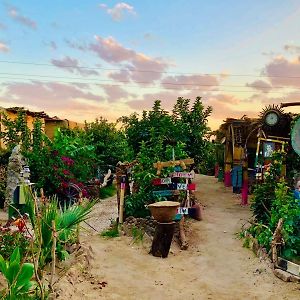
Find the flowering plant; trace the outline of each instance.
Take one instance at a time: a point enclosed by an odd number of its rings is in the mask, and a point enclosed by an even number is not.
[[[8,259],[11,255],[16,247],[20,247],[20,249],[22,256],[29,251],[30,239],[32,238],[25,230],[25,218],[19,218],[16,220],[12,220],[8,222],[2,226],[0,224],[0,255],[2,255],[4,259]]]

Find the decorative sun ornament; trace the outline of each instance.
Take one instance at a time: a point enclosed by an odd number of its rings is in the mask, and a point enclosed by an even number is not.
[[[266,107],[265,107],[260,115],[261,121],[261,123],[269,127],[271,127],[275,126],[279,124],[284,112],[283,111],[278,105],[270,105]]]

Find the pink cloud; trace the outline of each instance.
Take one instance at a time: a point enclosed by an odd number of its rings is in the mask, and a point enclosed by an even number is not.
[[[5,30],[6,29],[6,25],[0,22],[0,30]]]
[[[264,69],[264,73],[269,77],[269,79],[273,86],[278,86],[295,87],[300,88],[300,79],[299,81],[300,73],[300,56],[293,60],[289,60],[283,57],[278,57],[273,59],[270,63],[268,63]],[[296,76],[298,78],[292,78]]]
[[[52,59],[51,62],[54,65],[59,68],[61,68],[71,73],[77,73],[84,76],[94,75],[98,75],[99,73],[95,70],[90,69],[82,67],[79,66],[79,62],[78,60],[74,58],[70,58],[69,56],[65,56],[64,58],[60,60],[58,59]]]
[[[263,97],[265,98],[261,99],[261,102],[265,104],[280,104],[286,102],[300,102],[300,93],[296,91],[295,92],[291,92],[286,94],[285,96],[275,97],[267,97],[269,98]],[[298,108],[299,110],[299,107]]]
[[[113,85],[103,85],[102,87],[108,97],[107,101],[108,100],[110,102],[114,102],[119,100],[128,98],[134,96],[136,96],[135,95],[128,92],[126,90],[119,86]]]
[[[10,17],[19,23],[28,27],[32,29],[36,29],[37,27],[37,26],[36,22],[29,18],[21,14],[19,10],[17,8],[13,7],[9,7],[8,9],[8,13]]]
[[[173,87],[179,89],[186,89],[199,88],[202,90],[207,90],[216,89],[219,85],[219,81],[217,77],[216,76],[208,75],[178,75],[176,76],[168,76],[163,78],[161,82],[161,83],[164,87],[169,88]]]
[[[41,109],[52,110],[57,110],[72,106],[78,99],[82,99],[94,102],[99,102],[104,100],[101,97],[83,89],[81,89],[75,85],[64,84],[52,82],[50,83],[44,83],[36,81],[31,83],[8,83],[4,85],[5,91],[2,97],[9,102],[17,103],[21,106],[27,106],[29,105],[37,107]]]
[[[130,71],[126,70],[119,70],[121,71],[113,72],[109,73],[108,76],[113,79],[120,82],[126,82],[131,80],[130,73]]]
[[[122,65],[126,71],[113,73],[109,74],[111,78],[117,78],[120,76],[125,76],[135,82],[144,82],[151,83],[157,80],[161,79],[162,75],[168,68],[171,65],[159,58],[153,58],[146,55],[125,47],[118,43],[113,37],[103,38],[100,36],[95,36],[96,41],[95,43],[91,43],[89,47],[91,51],[95,52],[100,58],[109,63],[118,64]]]
[[[4,52],[2,53],[6,52],[9,52],[10,50],[8,46],[4,43],[0,41],[0,52]]]
[[[110,15],[114,21],[121,21],[123,18],[125,14],[137,15],[136,14],[136,13],[133,6],[130,5],[124,2],[119,2],[121,3],[117,3],[114,7],[110,8],[105,4],[100,4],[99,7],[104,10],[106,11],[106,13]]]
[[[120,63],[126,61],[130,61],[136,58],[137,53],[133,50],[124,47],[116,41],[113,37],[103,38],[100,36],[96,35],[95,37],[96,43],[94,43],[90,44],[90,49],[96,53],[97,55],[105,61],[111,63]]]
[[[251,83],[247,83],[246,86],[249,87],[250,87],[256,90],[267,93],[268,92],[272,89],[272,87],[268,82],[261,80],[257,80]]]

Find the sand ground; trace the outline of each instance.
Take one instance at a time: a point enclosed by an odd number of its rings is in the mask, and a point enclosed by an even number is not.
[[[88,260],[81,255],[76,258],[74,254],[63,265],[67,272],[56,284],[57,298],[62,300],[103,299],[141,300],[214,299],[218,300],[225,299],[272,299],[285,300],[300,299],[300,284],[286,283],[275,277],[266,262],[258,258],[248,249],[242,247],[242,241],[238,239],[236,234],[251,214],[249,207],[241,207],[239,196],[232,193],[230,188],[226,188],[213,177],[197,175],[196,179],[197,189],[196,196],[204,207],[203,221],[188,220],[188,230],[187,235],[190,247],[185,251],[181,251],[176,242],[172,244],[168,258],[164,259],[154,257],[148,254],[151,243],[150,237],[145,236],[143,242],[135,243],[131,237],[125,236],[112,239],[104,239],[98,234],[110,224],[110,219],[115,219],[117,214],[116,198],[112,197],[97,204],[88,222],[94,229],[84,223],[81,237],[83,253],[88,253]],[[7,214],[1,213],[0,219],[4,220]],[[90,266],[85,267],[87,260]],[[0,286],[4,283],[0,281]]]
[[[189,221],[188,241],[190,245],[187,251],[181,251],[176,243],[172,244],[171,251],[167,259],[163,259],[154,257],[148,254],[151,241],[145,237],[143,243],[134,243],[132,238],[124,236],[113,239],[103,239],[93,230],[84,233],[82,237],[83,243],[92,247],[93,251],[90,268],[86,271],[75,266],[71,268],[67,275],[59,283],[59,299],[153,299],[157,300],[198,299],[300,299],[300,284],[286,283],[275,277],[270,269],[264,261],[260,261],[250,250],[242,247],[242,243],[236,236],[242,225],[250,215],[249,207],[241,207],[239,196],[232,193],[230,188],[226,188],[213,177],[197,175],[197,197],[204,206],[204,217],[202,221]],[[111,198],[98,205],[90,222],[99,231],[104,224],[100,220],[111,214],[115,216],[115,200]]]

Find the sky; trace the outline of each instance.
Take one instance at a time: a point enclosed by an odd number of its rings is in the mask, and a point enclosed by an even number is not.
[[[216,129],[227,117],[257,116],[266,105],[300,101],[300,0],[242,0],[180,0],[108,1],[50,0],[0,1],[0,106],[5,107],[21,106],[34,111],[44,111],[50,115],[81,122],[91,121],[100,116],[112,121],[135,112],[139,113],[152,107],[154,100],[160,99],[164,109],[171,110],[178,97],[188,98],[193,102],[197,96],[201,96],[204,106],[213,106],[213,112],[208,122],[212,129]],[[298,112],[300,107],[284,110]]]

